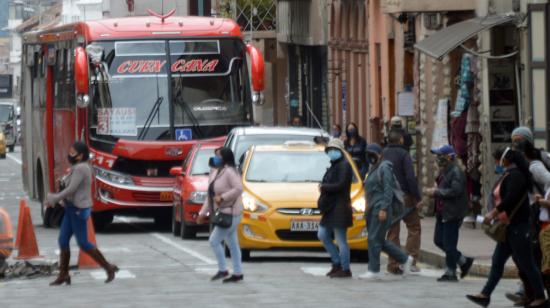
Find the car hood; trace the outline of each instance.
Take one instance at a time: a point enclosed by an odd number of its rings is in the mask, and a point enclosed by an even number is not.
[[[316,206],[320,193],[318,188],[320,183],[253,183],[247,182],[244,186],[246,192],[252,195],[262,201],[272,206],[296,207],[297,208],[305,206]],[[351,197],[354,198],[361,193],[361,185],[359,184],[352,185]]]

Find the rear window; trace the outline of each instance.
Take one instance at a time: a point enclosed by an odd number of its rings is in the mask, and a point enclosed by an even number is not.
[[[239,162],[242,157],[249,148],[253,145],[278,145],[283,144],[288,141],[308,141],[313,142],[314,136],[306,135],[281,135],[270,134],[266,135],[249,135],[239,136],[237,140],[236,139],[235,157]]]

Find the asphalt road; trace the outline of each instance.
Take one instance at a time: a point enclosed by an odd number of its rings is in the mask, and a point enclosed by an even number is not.
[[[47,286],[54,277],[20,280],[0,281],[0,307],[236,307],[424,307],[474,307],[464,298],[465,294],[479,291],[484,284],[484,279],[468,278],[456,284],[436,283],[435,278],[442,274],[441,270],[425,268],[419,274],[403,278],[388,275],[383,282],[369,282],[357,279],[337,280],[326,278],[324,274],[330,267],[325,254],[313,253],[253,253],[253,261],[244,264],[245,282],[231,285],[210,282],[209,278],[217,271],[216,264],[205,235],[197,240],[183,240],[173,237],[170,232],[155,229],[151,221],[116,216],[115,222],[106,232],[97,234],[98,244],[108,259],[119,266],[121,270],[113,283],[107,285],[103,283],[104,275],[102,270],[72,270],[72,286],[52,287]],[[18,215],[18,199],[26,197],[22,188],[20,154],[18,148],[15,153],[8,154],[8,159],[0,161],[0,206],[7,208],[15,226]],[[57,258],[56,240],[58,229],[44,229],[41,225],[40,209],[38,203],[31,201],[32,215],[41,255],[53,261]],[[493,297],[494,307],[512,307],[504,297],[504,292],[516,289],[516,281],[502,281]],[[366,271],[366,264],[352,264],[352,270],[356,275]],[[76,263],[78,249],[73,239],[71,265]]]

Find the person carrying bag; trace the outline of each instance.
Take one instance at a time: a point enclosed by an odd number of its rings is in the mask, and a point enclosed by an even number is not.
[[[209,238],[209,242],[215,254],[218,264],[218,272],[210,279],[213,281],[224,278],[223,283],[242,281],[244,278],[242,271],[241,251],[238,240],[237,229],[242,217],[243,206],[241,197],[243,191],[241,175],[237,170],[235,166],[235,161],[233,152],[228,148],[223,147],[215,150],[215,156],[210,159],[210,164],[212,168],[210,173],[208,195],[199,213],[197,220],[197,224],[204,224],[208,216],[214,227]],[[226,264],[225,255],[224,242],[228,244],[233,264],[233,274],[228,279],[229,274]]]

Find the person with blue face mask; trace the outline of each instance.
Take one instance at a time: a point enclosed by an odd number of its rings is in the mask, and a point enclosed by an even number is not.
[[[331,139],[325,149],[325,152],[330,159],[331,165],[327,170],[319,187],[320,191],[320,196],[318,200],[318,206],[322,215],[318,231],[318,236],[331,258],[332,268],[326,275],[332,278],[349,278],[353,276],[350,270],[350,250],[347,237],[347,229],[352,226],[352,213],[350,193],[353,174],[352,168],[344,156],[344,143],[339,139]],[[333,239],[337,241],[337,246],[334,244]]]

